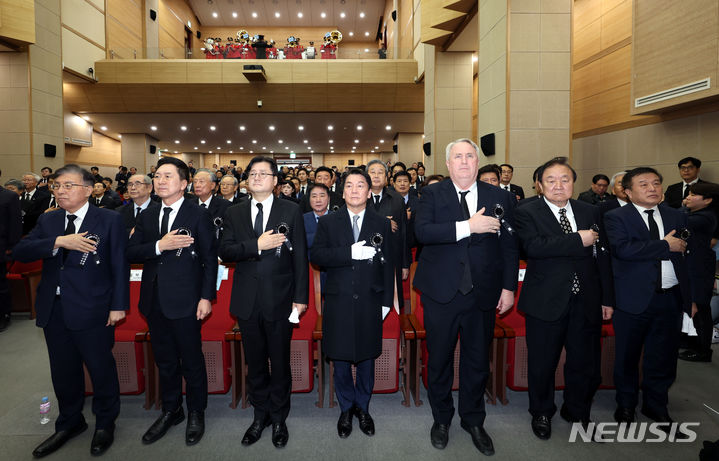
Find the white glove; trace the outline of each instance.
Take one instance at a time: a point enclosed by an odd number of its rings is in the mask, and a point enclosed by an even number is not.
[[[289,321],[290,322],[294,324],[298,324],[300,320],[299,319],[299,313],[297,309],[298,308],[293,308],[291,313],[288,319]]]
[[[351,256],[353,260],[369,260],[373,258],[376,253],[376,249],[373,247],[364,246],[366,241],[362,240],[355,243],[351,246]]]
[[[382,306],[382,316],[383,322],[387,316],[388,315],[390,311],[390,307],[384,306]]]

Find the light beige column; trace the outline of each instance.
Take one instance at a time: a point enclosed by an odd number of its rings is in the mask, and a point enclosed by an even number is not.
[[[121,164],[129,168],[135,166],[139,173],[149,173],[151,165],[157,164],[159,156],[159,149],[153,154],[150,153],[150,146],[153,145],[157,146],[158,142],[155,138],[143,133],[138,134],[128,133],[123,133],[121,141]]]
[[[146,59],[160,59],[159,50],[159,0],[144,0],[144,21],[145,25],[144,38],[145,55]],[[150,9],[154,10],[158,15],[154,21],[150,17]]]
[[[423,140],[421,133],[398,133],[397,138],[398,160],[404,163],[408,167],[415,162],[424,162],[424,155],[422,149]]]
[[[4,184],[8,179],[21,179],[23,173],[31,170],[30,161],[30,144],[31,140],[30,123],[30,106],[28,72],[28,52],[0,52],[0,140],[0,163],[2,171],[0,182]]]

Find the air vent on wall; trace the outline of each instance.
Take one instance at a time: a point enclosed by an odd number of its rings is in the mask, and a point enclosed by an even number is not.
[[[635,99],[635,106],[636,108],[675,98],[696,92],[706,90],[710,88],[710,77],[702,80],[680,86]]]

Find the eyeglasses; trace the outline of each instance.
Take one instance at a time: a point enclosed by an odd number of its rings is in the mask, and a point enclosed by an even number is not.
[[[130,182],[132,183],[128,183],[128,188],[137,188],[146,185],[146,183],[142,182]]]
[[[62,188],[68,191],[72,190],[73,187],[90,187],[82,184],[66,183],[59,184],[61,183],[56,183],[52,185],[49,187],[53,190],[58,190]]]
[[[688,165],[686,166],[681,166],[678,168],[682,171],[688,171],[692,170],[696,168],[696,166],[692,165]]]
[[[274,176],[274,174],[269,172],[252,172],[247,175],[251,178],[257,178],[264,179],[269,176]]]

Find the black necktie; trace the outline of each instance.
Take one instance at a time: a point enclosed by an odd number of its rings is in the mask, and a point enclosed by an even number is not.
[[[658,225],[653,216],[654,210],[645,210],[644,212],[647,214],[649,227],[649,231],[651,239],[656,240],[660,240],[660,234],[659,230]],[[657,280],[657,284],[656,288],[661,290],[662,286],[662,275],[661,260],[659,263]]]
[[[163,216],[162,218],[160,231],[161,237],[168,233],[169,219],[172,209],[171,207],[164,207],[163,210]]]
[[[49,208],[53,208],[57,206],[56,203],[54,196],[51,199],[49,206]]]
[[[100,198],[97,198],[96,201],[97,206],[100,206],[101,200]]]
[[[690,188],[691,186],[687,184],[684,184],[684,187],[683,198],[687,198],[689,194]]]
[[[470,218],[470,214],[468,204],[466,200],[466,196],[469,192],[470,191],[465,191],[463,192],[459,192],[460,196],[460,200],[461,206],[463,213],[463,219],[466,220]]]
[[[70,214],[71,215],[67,215],[68,224],[65,230],[64,235],[70,235],[76,233],[76,229],[74,223],[74,221],[78,216]],[[71,250],[67,249],[63,249],[63,262],[64,264]]]
[[[567,212],[566,208],[559,209],[560,221],[560,226],[565,234],[569,234],[573,233],[571,225],[567,217],[566,212]],[[571,289],[572,294],[577,294],[580,290],[579,281],[576,273],[574,273]]]
[[[208,206],[204,203],[203,203],[200,205],[201,207],[206,209],[207,207]]]
[[[139,215],[141,210],[141,207],[136,207],[135,210],[135,217],[136,219]]]
[[[257,237],[259,237],[263,232],[263,207],[262,203],[257,203],[257,209],[258,209],[254,225],[254,231]]]
[[[374,206],[375,210],[379,210],[381,196],[379,195],[374,195]]]

